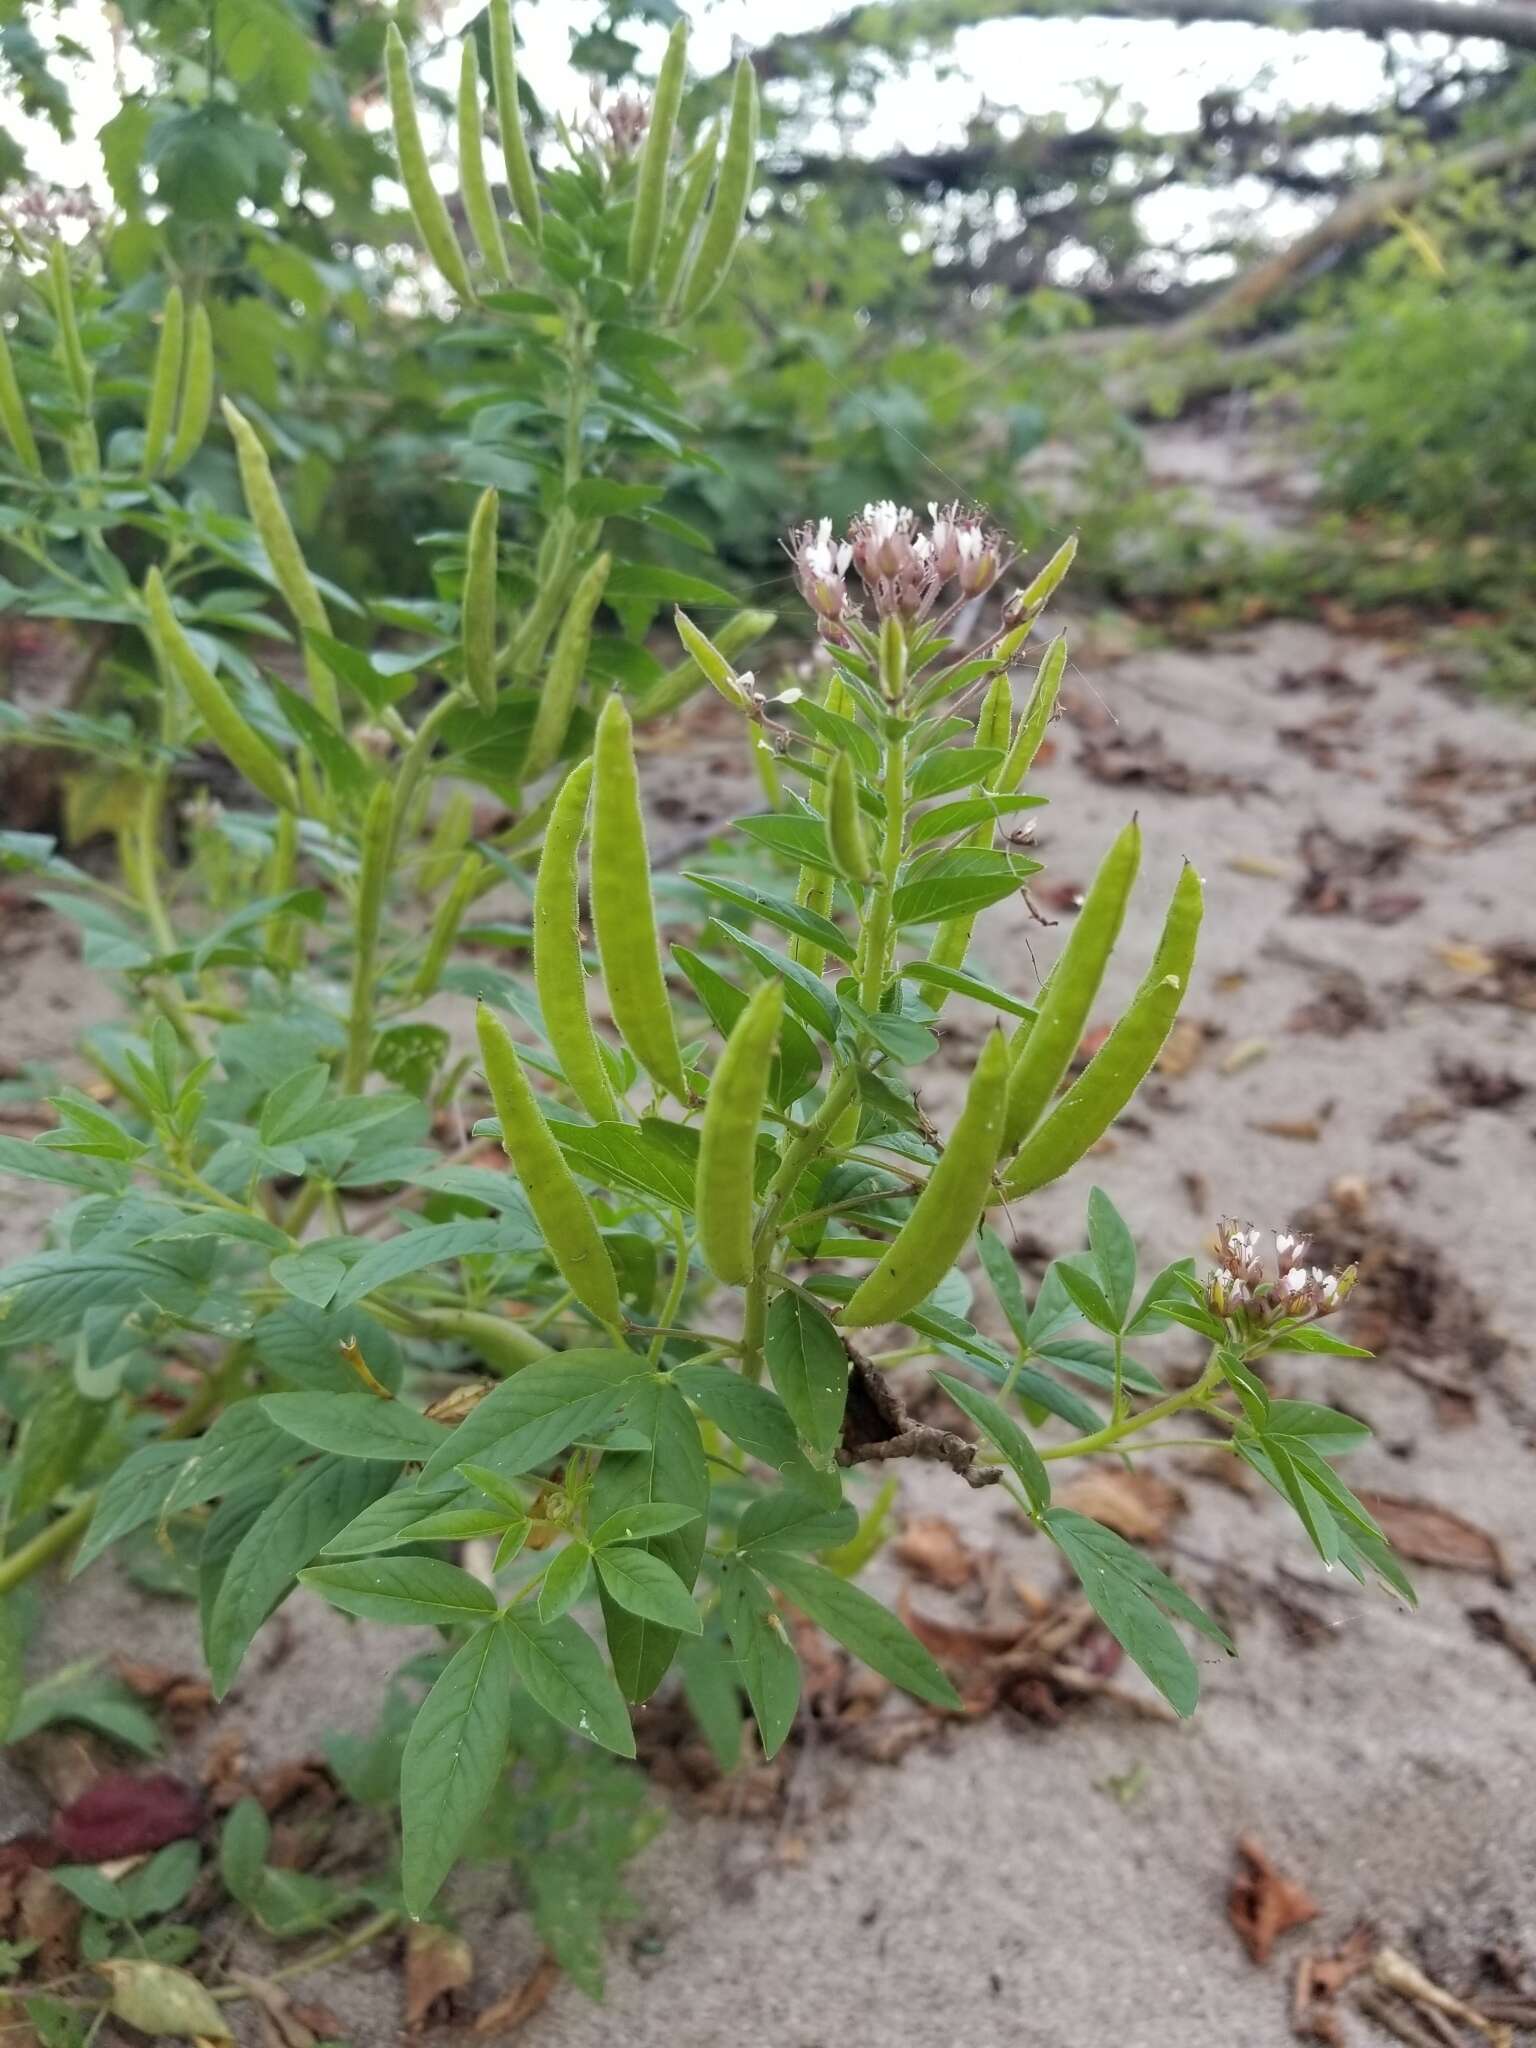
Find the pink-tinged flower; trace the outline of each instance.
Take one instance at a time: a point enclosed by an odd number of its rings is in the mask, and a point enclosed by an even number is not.
[[[973,597],[984,593],[998,577],[1001,567],[1002,535],[985,526],[979,512],[953,503],[943,508],[932,502],[929,506],[934,564],[941,582],[957,581],[963,596]]]
[[[845,581],[853,551],[848,541],[833,541],[831,519],[823,518],[818,522],[807,522],[791,530],[783,544],[791,559],[799,592],[818,619],[823,633],[835,641],[846,642],[843,623],[853,606]]]
[[[1255,1227],[1224,1218],[1218,1231],[1215,1249],[1217,1264],[1206,1285],[1206,1300],[1215,1315],[1245,1327],[1250,1334],[1258,1334],[1279,1322],[1313,1321],[1333,1313],[1347,1297],[1358,1275],[1353,1265],[1337,1275],[1304,1263],[1308,1239],[1289,1232],[1275,1233],[1276,1268],[1273,1279],[1268,1276],[1259,1252],[1260,1234]]]
[[[911,624],[926,616],[943,582],[935,567],[933,546],[928,536],[920,532],[913,512],[888,500],[870,504],[849,525],[853,564],[880,618],[895,616]]]

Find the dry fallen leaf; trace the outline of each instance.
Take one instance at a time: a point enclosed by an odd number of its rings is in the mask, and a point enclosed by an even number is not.
[[[918,1577],[945,1590],[956,1591],[968,1583],[976,1574],[976,1560],[951,1523],[943,1517],[917,1517],[907,1523],[894,1548],[895,1557]]]
[[[560,1976],[559,1966],[550,1955],[545,1955],[530,1976],[504,1998],[478,2015],[473,2028],[478,2033],[510,2032],[523,2024],[544,2006]]]
[[[1181,1016],[1174,1024],[1155,1063],[1155,1071],[1168,1078],[1181,1078],[1190,1072],[1202,1055],[1207,1039],[1207,1027],[1199,1020]]]
[[[1360,1498],[1393,1547],[1407,1561],[1449,1569],[1484,1573],[1505,1587],[1512,1583],[1512,1575],[1500,1546],[1490,1534],[1457,1513],[1426,1502],[1380,1493],[1364,1493]]]
[[[1317,1917],[1321,1909],[1302,1886],[1278,1873],[1252,1836],[1243,1835],[1235,1845],[1239,1864],[1228,1894],[1228,1917],[1256,1966],[1267,1963],[1276,1940],[1290,1930]]]
[[[1532,1679],[1536,1681],[1536,1637],[1519,1629],[1499,1609],[1489,1606],[1467,1610],[1467,1619],[1475,1634],[1484,1640],[1496,1643],[1506,1648],[1524,1665]]]
[[[1149,1544],[1163,1541],[1172,1522],[1186,1510],[1185,1495],[1175,1486],[1151,1472],[1106,1465],[1088,1470],[1057,1494],[1057,1503],[1107,1526],[1129,1541]]]
[[[415,2029],[425,2024],[434,2007],[442,2003],[441,2019],[451,2016],[452,1993],[468,1987],[474,1975],[474,1957],[468,1941],[441,1926],[420,1922],[411,1924],[407,1936],[405,1962],[405,2012],[407,2027]]]
[[[1374,1931],[1364,1923],[1353,1930],[1340,1947],[1329,1954],[1308,1953],[1299,1959],[1293,1987],[1291,2030],[1298,2038],[1320,2041],[1332,2048],[1344,2048],[1344,2038],[1334,2006],[1338,1992],[1348,1983],[1371,1968],[1375,1943]]]

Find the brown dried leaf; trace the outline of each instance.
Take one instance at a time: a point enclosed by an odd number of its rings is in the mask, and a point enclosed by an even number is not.
[[[1209,1028],[1201,1021],[1185,1016],[1175,1022],[1155,1063],[1155,1071],[1168,1078],[1181,1078],[1189,1073],[1203,1055]]]
[[[474,1977],[474,1957],[468,1942],[443,1926],[419,1922],[411,1924],[407,1935],[405,1961],[405,2012],[407,2028],[420,2029],[438,2005],[442,2007],[439,2017],[446,2019],[452,2016],[453,1994],[466,1988]]]
[[[940,1516],[915,1518],[907,1523],[902,1534],[893,1547],[896,1558],[918,1577],[945,1590],[958,1591],[976,1575],[977,1559],[964,1543],[951,1522]]]
[[[1473,1630],[1481,1639],[1499,1644],[1509,1650],[1525,1667],[1532,1679],[1536,1681],[1536,1637],[1519,1629],[1498,1609],[1490,1606],[1467,1610],[1467,1619]]]
[[[45,1869],[31,1870],[19,1888],[19,1939],[37,1944],[37,1968],[45,1980],[65,1973],[75,1962],[75,1939],[82,1912],[80,1904],[55,1881]]]
[[[1227,1903],[1229,1920],[1256,1966],[1266,1965],[1276,1941],[1291,1929],[1317,1917],[1321,1909],[1301,1885],[1277,1872],[1253,1837],[1244,1834],[1236,1844],[1238,1868],[1233,1877]]]
[[[1057,1502],[1109,1527],[1128,1541],[1151,1544],[1163,1541],[1173,1521],[1186,1510],[1187,1502],[1180,1489],[1153,1473],[1139,1470],[1129,1471],[1120,1466],[1104,1465],[1086,1471],[1056,1495]]]
[[[1374,1518],[1396,1552],[1408,1561],[1447,1569],[1483,1573],[1505,1587],[1512,1583],[1512,1574],[1496,1538],[1463,1516],[1427,1502],[1381,1493],[1363,1493],[1360,1500]]]
[[[510,2032],[523,2024],[544,2006],[559,1979],[559,1965],[547,1953],[523,1984],[477,2016],[473,2029],[478,2033]]]

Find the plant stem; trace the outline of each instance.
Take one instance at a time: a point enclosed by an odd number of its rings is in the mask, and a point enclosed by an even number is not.
[[[686,1220],[681,1210],[673,1212],[672,1227],[674,1255],[674,1269],[668,1294],[659,1319],[661,1328],[653,1335],[647,1356],[650,1363],[659,1362],[665,1341],[664,1331],[674,1324],[685,1292],[689,1268],[690,1242]]]
[[[289,1964],[263,1972],[262,1983],[267,1984],[287,1982],[344,1959],[374,1941],[397,1925],[401,1917],[399,1910],[385,1910],[371,1917],[349,1933]],[[214,1988],[211,1994],[219,2002],[237,2002],[253,1997],[252,1991],[242,1985],[228,1985]]]
[[[883,786],[886,813],[880,872],[873,906],[863,938],[864,949],[860,999],[865,1011],[877,1011],[884,986],[891,932],[892,901],[905,840],[906,760],[906,737],[904,729],[887,740]]]
[[[1089,1455],[1112,1447],[1124,1437],[1140,1431],[1170,1415],[1199,1404],[1220,1380],[1220,1368],[1214,1359],[1206,1367],[1199,1380],[1185,1390],[1132,1415],[1113,1421],[1097,1432],[1042,1450],[1041,1457],[1047,1461]]]

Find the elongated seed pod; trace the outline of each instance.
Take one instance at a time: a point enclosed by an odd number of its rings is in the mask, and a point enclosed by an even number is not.
[[[4,330],[0,326],[0,423],[20,465],[32,475],[42,476],[42,464],[39,450],[28,419],[25,403]]]
[[[1010,1075],[1002,1150],[1016,1150],[1042,1116],[1071,1064],[1120,930],[1139,867],[1141,852],[1140,828],[1134,817],[1105,854],[1060,956],[1050,974],[1033,1022],[1024,1027]]]
[[[147,478],[156,472],[172,426],[181,378],[185,330],[185,308],[180,287],[173,284],[167,293],[152,375],[146,415],[140,473]]]
[[[1028,618],[1039,612],[1069,571],[1078,548],[1077,536],[1072,535],[1056,552],[1026,588],[1008,602],[1007,616]]]
[[[687,20],[680,18],[673,27],[659,74],[639,164],[628,250],[629,282],[636,290],[648,281],[655,264],[664,228],[669,161],[685,80],[688,31]]]
[[[457,132],[460,188],[465,214],[484,263],[499,281],[510,281],[511,273],[484,161],[478,58],[473,37],[466,34],[461,45],[461,65],[457,105]]]
[[[490,0],[490,32],[494,96],[508,188],[521,223],[536,244],[542,239],[542,216],[535,173],[522,118],[510,7],[510,0]]]
[[[533,1332],[503,1316],[469,1309],[412,1305],[408,1328],[425,1337],[464,1343],[491,1370],[505,1376],[550,1355],[548,1346]]]
[[[677,201],[656,265],[655,296],[670,310],[674,304],[692,252],[695,231],[704,208],[714,176],[719,143],[719,123],[709,122],[699,143],[685,165]]]
[[[734,709],[741,710],[747,706],[747,698],[737,674],[724,654],[679,607],[674,612],[674,624],[679,638],[706,680]]]
[[[1057,636],[1047,649],[1041,661],[1031,699],[1020,721],[994,785],[999,791],[1010,794],[1020,789],[1038,752],[1056,707],[1068,653],[1065,634]]]
[[[410,992],[415,998],[423,998],[434,991],[465,914],[477,895],[486,864],[478,853],[470,852],[462,859],[450,890],[441,903],[430,932],[426,951]]]
[[[705,673],[691,654],[687,659],[666,672],[647,692],[640,706],[640,714],[645,721],[670,713],[689,700],[706,681]],[[748,609],[735,614],[714,634],[712,644],[717,654],[729,661],[764,636],[775,622],[776,614],[767,611]]]
[[[1082,1073],[1003,1171],[1002,1198],[1022,1196],[1060,1177],[1076,1164],[1112,1125],[1149,1072],[1168,1035],[1188,987],[1203,910],[1202,888],[1196,870],[1186,865],[1172,897],[1159,943],[1150,970],[1110,1035]]]
[[[212,672],[206,667],[177,621],[158,569],[150,568],[144,589],[153,641],[162,658],[187,693],[219,750],[251,785],[281,809],[294,809],[298,799],[287,766],[259,733],[249,725]]]
[[[825,823],[829,848],[840,873],[848,880],[861,886],[868,881],[871,871],[869,851],[861,817],[856,779],[852,762],[847,753],[839,750],[834,756],[827,774]]]
[[[535,597],[514,637],[509,654],[512,673],[520,677],[530,676],[541,660],[551,634],[563,608],[575,557],[576,523],[568,508],[562,506],[552,519],[541,542],[535,567]]]
[[[796,903],[823,915],[830,914],[834,894],[834,877],[822,867],[806,864],[800,868],[796,896]],[[807,937],[796,935],[791,939],[790,954],[795,962],[817,976],[823,973],[826,962],[826,950]],[[835,716],[848,717],[852,709],[851,692],[835,671],[828,681],[822,707]],[[812,806],[825,818],[827,807],[826,783],[812,785],[809,797]],[[854,1112],[857,1121],[858,1107],[855,1103]]]
[[[375,1035],[377,965],[384,910],[394,858],[396,810],[394,787],[382,777],[371,793],[363,818],[351,940],[352,972],[346,1049],[341,1080],[345,1094],[356,1094],[362,1090],[372,1064]]]
[[[496,648],[499,497],[494,488],[486,488],[477,504],[468,531],[465,576],[461,601],[461,637],[465,677],[481,711],[488,716],[495,712],[497,697],[497,653]]]
[[[48,262],[49,296],[55,324],[58,352],[74,401],[82,411],[90,406],[92,391],[92,376],[79,334],[67,254],[63,243],[56,239],[50,245]]]
[[[1006,671],[1002,671],[992,681],[982,701],[975,728],[975,744],[980,749],[1000,751],[1006,756],[1010,744],[1013,703],[1011,681]]]
[[[432,897],[457,870],[464,850],[474,831],[474,803],[468,789],[456,788],[449,793],[436,820],[428,846],[421,860],[417,879],[420,892],[426,897]]]
[[[405,45],[395,24],[391,23],[385,39],[386,75],[397,161],[410,208],[425,247],[453,292],[465,303],[472,303],[474,294],[465,258],[443,198],[435,186],[420,128]]]
[[[620,696],[611,695],[599,716],[595,743],[590,891],[599,955],[614,1021],[639,1061],[659,1087],[686,1103],[688,1090],[665,981],[655,919],[650,870],[629,715]]]
[[[589,758],[574,769],[564,782],[549,817],[535,879],[533,905],[535,987],[550,1044],[565,1079],[588,1114],[597,1122],[617,1120],[621,1114],[587,1007],[586,973],[581,954],[579,848],[585,831],[594,764]]]
[[[784,999],[781,981],[764,981],[736,1020],[712,1077],[702,1123],[696,1177],[695,1206],[701,1252],[715,1277],[725,1285],[743,1286],[752,1278],[756,1148],[772,1058],[781,1026]]]
[[[205,305],[195,304],[189,319],[180,407],[174,436],[161,468],[166,477],[176,474],[202,446],[211,416],[214,386],[214,355],[212,325]]]
[[[612,1327],[622,1324],[623,1310],[615,1271],[592,1211],[550,1130],[524,1072],[514,1043],[499,1019],[482,1004],[477,1011],[476,1025],[484,1069],[502,1129],[502,1146],[512,1163],[543,1234],[548,1251],[571,1292],[602,1324]]]
[[[221,404],[222,413],[234,441],[243,494],[250,517],[265,550],[283,597],[301,630],[330,633],[330,619],[311,576],[274,479],[267,453],[253,427],[227,398]],[[334,676],[322,660],[306,645],[306,669],[317,708],[333,726],[341,727],[338,689]]]
[[[523,774],[530,779],[541,774],[557,760],[570,722],[589,649],[592,620],[601,601],[611,566],[612,556],[605,552],[593,561],[579,579],[569,601],[556,636],[553,652],[541,689]]]
[[[683,318],[694,317],[711,301],[725,281],[733,261],[753,183],[756,163],[758,110],[755,74],[748,58],[739,61],[734,80],[730,125],[715,191],[693,266],[681,293],[680,311]]]
[[[990,1033],[971,1078],[964,1107],[940,1159],[905,1223],[872,1272],[863,1280],[839,1316],[842,1323],[854,1329],[895,1320],[924,1300],[949,1270],[978,1223],[989,1195],[1002,1128],[1008,1075],[1008,1047],[1000,1030]]]

